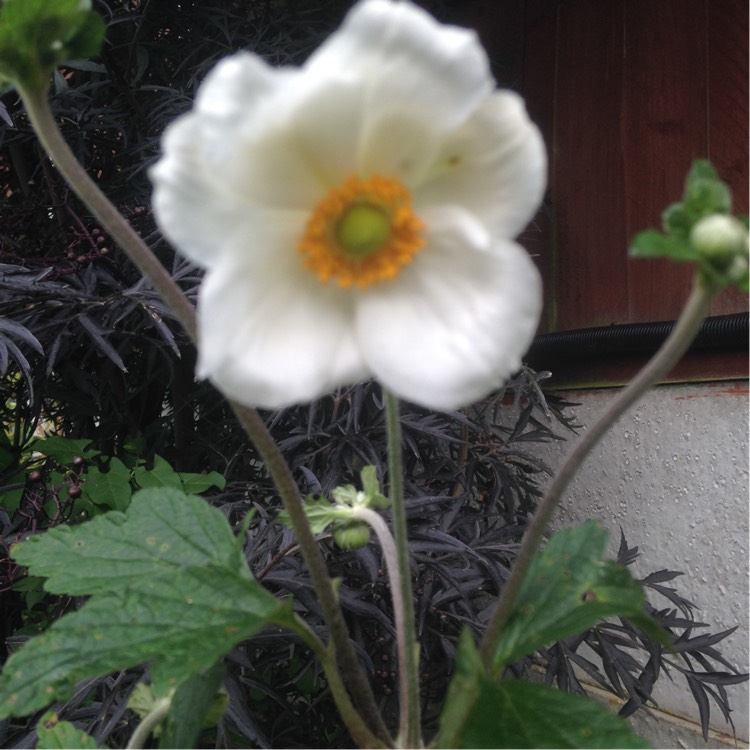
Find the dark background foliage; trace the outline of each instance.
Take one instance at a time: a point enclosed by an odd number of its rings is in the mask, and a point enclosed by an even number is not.
[[[247,538],[247,556],[254,573],[274,592],[294,595],[300,613],[322,631],[319,609],[290,532],[277,523],[278,504],[267,476],[218,394],[193,378],[194,353],[168,311],[43,158],[18,99],[11,91],[0,99],[0,410],[4,428],[0,446],[0,493],[24,487],[19,509],[0,512],[3,644],[22,641],[31,631],[79,604],[74,600],[46,597],[32,602],[6,550],[18,537],[67,520],[69,511],[46,466],[25,468],[35,429],[90,440],[105,456],[162,455],[180,471],[220,471],[229,480],[226,489],[210,498],[236,524],[252,508],[256,514]],[[471,410],[435,415],[406,405],[403,414],[406,478],[426,728],[433,732],[448,679],[457,636],[465,626],[481,633],[492,599],[502,587],[547,468],[533,456],[533,443],[560,439],[576,427],[568,405],[542,394],[539,375],[524,369],[505,391]],[[107,24],[107,39],[99,60],[74,62],[54,75],[50,97],[59,124],[78,157],[192,297],[200,274],[168,248],[153,223],[146,168],[156,158],[163,127],[190,105],[198,85],[217,59],[240,48],[253,50],[274,64],[301,63],[343,16],[351,0],[93,0]],[[714,647],[727,633],[698,635],[690,604],[662,584],[679,574],[662,570],[644,581],[668,605],[653,612],[677,636],[679,648],[669,656],[626,622],[606,624],[552,647],[541,655],[543,676],[565,689],[582,691],[574,665],[626,700],[626,714],[647,703],[654,680],[663,669],[685,674],[707,727],[710,697],[727,716],[726,685],[740,678]],[[348,746],[317,665],[305,648],[286,633],[267,631],[228,655],[226,687],[233,701],[223,722],[205,741],[221,746]],[[343,390],[312,405],[265,415],[304,491],[326,493],[340,483],[355,482],[364,464],[385,465],[385,434],[379,388],[371,382]],[[384,712],[392,717],[395,710],[395,665],[390,596],[377,546],[342,554],[324,537],[331,573],[342,578],[341,601]],[[125,703],[143,668],[82,684],[72,700],[58,710],[104,742],[124,747],[135,720]],[[0,745],[30,746],[35,718],[0,722]],[[421,3],[448,22],[461,2]],[[636,553],[623,542],[619,556],[627,564]],[[528,674],[530,661],[514,666],[516,674]]]

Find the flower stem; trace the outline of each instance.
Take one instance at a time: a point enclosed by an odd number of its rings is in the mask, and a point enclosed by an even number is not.
[[[399,674],[399,697],[400,703],[402,731],[408,720],[409,678],[409,657],[407,647],[409,642],[408,625],[409,621],[405,615],[405,603],[403,599],[403,592],[400,582],[401,578],[395,541],[384,519],[376,512],[369,508],[355,507],[351,517],[368,523],[375,532],[382,549],[386,565],[391,591],[394,613],[394,621],[397,638]],[[406,743],[410,748],[415,745]]]
[[[288,514],[303,557],[311,573],[312,580],[341,663],[349,680],[350,688],[369,728],[383,743],[390,744],[391,740],[378,710],[369,684],[349,638],[348,631],[326,565],[301,504],[298,490],[288,465],[259,415],[254,409],[230,402],[234,411],[268,469]],[[97,186],[79,163],[60,133],[47,101],[46,91],[19,89],[30,120],[42,145],[55,166],[78,196],[163,298],[193,342],[198,338],[194,307],[153,253]]]
[[[327,648],[306,622],[295,614],[293,626],[287,620],[282,625],[295,633],[307,644],[318,659],[323,668],[327,678],[329,687],[333,696],[342,719],[354,740],[362,748],[383,748],[387,747],[383,742],[371,732],[353,705],[347,692],[336,663],[335,650],[336,646],[335,641],[331,640]]]
[[[670,335],[659,350],[629,384],[615,397],[606,410],[581,437],[554,478],[531,520],[509,578],[486,629],[480,648],[480,656],[488,671],[493,672],[493,661],[504,626],[510,614],[524,577],[539,546],[552,515],[568,485],[587,456],[613,424],[629,408],[650,388],[667,374],[688,349],[709,310],[711,301],[716,290],[698,278],[680,317]]]
[[[151,711],[147,714],[143,718],[136,728],[127,745],[126,750],[134,750],[144,748],[147,740],[155,728],[167,718],[171,705],[171,697],[158,700]]]
[[[403,491],[401,434],[398,401],[394,395],[384,389],[389,465],[389,494],[392,505],[392,513],[397,569],[397,581],[393,582],[395,601],[395,586],[398,586],[403,610],[403,629],[397,632],[399,640],[399,653],[403,658],[401,681],[399,741],[403,747],[415,748],[422,747],[418,671],[419,655],[414,623],[414,605],[409,562],[408,535]]]
[[[20,92],[30,121],[42,145],[57,169],[69,184],[72,189],[160,294],[171,309],[181,325],[194,342],[196,338],[195,312],[192,305],[167,271],[141,238],[102,192],[78,161],[61,134],[47,101],[46,90],[32,91],[21,88]]]
[[[281,498],[303,557],[310,572],[313,584],[345,674],[349,680],[351,689],[365,720],[373,733],[383,742],[390,746],[392,742],[378,710],[369,684],[349,638],[349,634],[323,557],[304,510],[296,483],[287,462],[256,410],[230,402],[236,416],[248,434],[268,471]]]

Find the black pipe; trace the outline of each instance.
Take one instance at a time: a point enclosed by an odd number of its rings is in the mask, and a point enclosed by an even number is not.
[[[535,338],[525,358],[533,365],[548,367],[544,363],[564,356],[566,360],[590,356],[595,357],[602,354],[621,353],[655,352],[667,337],[675,325],[675,321],[624,324],[565,331],[540,335]],[[705,320],[691,347],[691,351],[717,349],[747,349],[749,332],[749,312],[710,317]]]

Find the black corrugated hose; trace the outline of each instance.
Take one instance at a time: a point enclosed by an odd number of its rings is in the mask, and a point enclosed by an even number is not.
[[[530,362],[544,362],[564,355],[566,359],[580,356],[613,353],[655,352],[674,328],[675,321],[624,324],[565,331],[540,335],[535,338],[526,357]],[[748,348],[749,324],[749,312],[710,317],[705,320],[690,350],[731,349]]]

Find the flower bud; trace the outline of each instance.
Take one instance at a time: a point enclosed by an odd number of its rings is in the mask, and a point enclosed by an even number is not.
[[[333,529],[333,536],[338,546],[345,550],[353,550],[362,548],[368,543],[371,535],[370,529],[365,522],[353,521],[355,522],[348,522],[338,527]]]
[[[749,249],[748,240],[748,230],[739,220],[732,216],[721,214],[713,214],[703,218],[694,225],[690,233],[690,241],[694,248],[699,251],[704,258],[723,268],[728,268],[736,257],[747,257]]]

